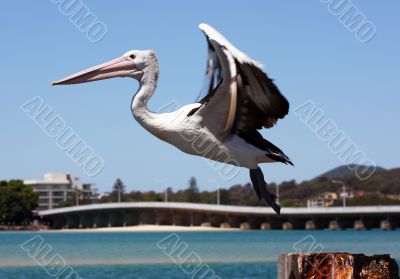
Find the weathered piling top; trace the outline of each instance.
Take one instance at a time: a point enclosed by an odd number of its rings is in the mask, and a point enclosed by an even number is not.
[[[395,260],[386,254],[380,255],[367,256],[363,254],[337,253],[287,253],[279,255],[278,268],[278,279],[399,279],[398,266]]]

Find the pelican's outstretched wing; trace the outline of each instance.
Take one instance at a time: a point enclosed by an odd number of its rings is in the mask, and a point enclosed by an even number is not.
[[[218,138],[222,139],[230,132],[234,122],[237,103],[237,95],[236,68],[235,61],[230,52],[222,45],[206,35],[208,42],[208,52],[209,52],[206,69],[207,93],[205,97],[198,102],[202,105],[192,111],[189,115],[195,114],[202,117],[201,124],[214,134]],[[201,24],[199,28],[203,28]]]
[[[194,112],[203,118],[202,124],[217,136],[224,136],[234,132],[245,138],[257,138],[262,137],[256,130],[261,129],[269,117],[277,118],[283,118],[288,112],[289,106],[288,102],[272,81],[262,69],[261,65],[236,48],[231,43],[215,30],[211,27],[205,24],[200,24],[200,28],[204,33],[208,41],[209,49],[209,56],[206,73],[210,81],[210,86],[207,95],[201,101],[202,105]]]

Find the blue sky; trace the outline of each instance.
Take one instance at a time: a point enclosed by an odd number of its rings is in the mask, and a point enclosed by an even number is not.
[[[245,2],[219,1],[126,1],[103,2],[87,0],[83,2],[108,29],[104,40],[94,43],[61,13],[57,3],[50,1],[8,1],[3,3],[0,13],[1,36],[0,53],[1,98],[0,179],[23,178],[41,178],[43,173],[51,171],[71,172],[87,182],[95,183],[101,192],[109,190],[117,177],[121,178],[129,190],[161,190],[166,183],[176,189],[186,187],[189,177],[196,176],[201,189],[215,189],[217,184],[224,187],[249,181],[248,172],[245,168],[232,180],[224,181],[212,167],[199,157],[192,157],[155,138],[137,124],[132,117],[130,109],[131,98],[138,86],[136,81],[128,79],[115,79],[73,86],[51,87],[50,82],[82,69],[110,60],[132,49],[154,49],[162,66],[158,89],[150,103],[150,108],[156,110],[172,100],[182,105],[193,102],[201,87],[207,54],[205,40],[197,27],[200,22],[209,23],[231,40],[236,46],[263,64],[291,104],[291,113],[273,129],[263,131],[264,136],[283,149],[297,166],[293,167],[280,164],[262,165],[267,181],[305,180],[343,163],[292,110],[309,100],[313,101],[366,155],[378,165],[387,168],[398,167],[400,132],[398,128],[400,98],[399,93],[400,38],[398,34],[400,5],[398,1],[385,1],[385,6],[373,1],[352,1],[356,6],[376,27],[376,35],[368,43],[361,43],[340,22],[321,1],[249,1]],[[58,113],[105,162],[104,170],[96,177],[88,177],[34,121],[21,111],[20,106],[38,95]]]

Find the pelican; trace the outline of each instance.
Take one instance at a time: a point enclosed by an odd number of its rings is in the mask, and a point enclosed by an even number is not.
[[[276,146],[262,137],[258,130],[263,128],[271,128],[288,113],[289,103],[273,82],[263,70],[261,64],[250,58],[209,25],[203,23],[198,26],[205,35],[208,43],[208,58],[206,68],[206,76],[207,86],[206,95],[199,101],[182,107],[174,112],[162,113],[156,113],[149,110],[146,105],[156,89],[159,72],[159,65],[155,52],[148,50],[132,50],[127,52],[120,57],[100,65],[84,70],[53,83],[53,85],[61,85],[82,83],[117,77],[130,77],[139,81],[139,87],[131,102],[131,108],[133,116],[141,126],[160,139],[176,147],[186,153],[203,157],[216,161],[240,167],[248,168],[253,186],[259,200],[264,200],[276,213],[280,215],[280,207],[276,202],[276,197],[267,190],[267,184],[264,180],[264,176],[258,165],[262,163],[278,162],[293,165],[290,159]]]

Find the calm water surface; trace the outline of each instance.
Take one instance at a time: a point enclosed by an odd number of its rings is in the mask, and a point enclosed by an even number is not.
[[[57,274],[57,260],[64,260],[67,266],[82,278],[191,278],[197,265],[187,263],[181,267],[173,262],[179,260],[179,251],[182,259],[191,254],[191,259],[196,258],[202,272],[213,272],[221,278],[276,278],[278,254],[286,252],[331,251],[356,252],[370,254],[390,254],[400,263],[400,230],[390,231],[373,230],[369,231],[359,231],[347,230],[345,231],[254,231],[232,232],[179,232],[172,236],[169,232],[155,233],[80,233],[48,232],[40,233],[22,232],[0,232],[0,278],[53,278],[47,272]],[[169,236],[163,243],[168,253],[177,245],[182,245],[175,254],[167,255],[156,244]],[[20,246],[34,237],[37,237],[23,246],[33,254],[43,248],[42,252],[32,258]],[[40,266],[49,262],[54,257],[47,269]],[[192,277],[199,278],[200,273]]]

